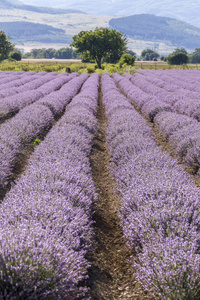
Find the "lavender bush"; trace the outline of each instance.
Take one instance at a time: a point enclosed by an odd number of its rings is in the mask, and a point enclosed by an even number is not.
[[[184,109],[183,100],[178,100],[174,101],[167,101],[165,102],[158,97],[157,93],[155,97],[151,92],[153,98],[151,99],[147,97],[143,91],[140,94],[139,98],[134,94],[135,88],[127,78],[123,77],[116,73],[112,76],[118,84],[122,90],[127,96],[130,102],[140,109],[142,114],[150,120],[150,121],[155,122],[161,134],[164,136],[171,146],[175,153],[179,155],[187,165],[189,165],[195,173],[198,171],[200,164],[200,150],[199,146],[200,144],[199,135],[200,133],[199,128],[199,124],[195,118],[189,117],[192,113],[189,113],[189,110],[192,111],[192,102],[196,108],[199,106],[198,100],[194,101],[187,102],[189,109]],[[143,84],[146,89],[150,91],[153,85],[149,87],[148,83],[145,87],[144,83],[149,81],[143,79]],[[185,115],[175,112],[178,111],[184,111]],[[139,78],[144,75],[138,74]],[[195,114],[198,115],[198,109]],[[160,96],[164,96],[163,92]]]
[[[91,226],[91,207],[96,198],[96,193],[90,170],[89,156],[93,139],[97,129],[97,120],[95,116],[97,104],[97,97],[90,98],[90,89],[97,90],[92,93],[97,95],[99,75],[93,74],[86,82],[79,94],[74,98],[63,116],[49,132],[43,141],[36,148],[30,159],[25,172],[9,192],[0,207],[0,235],[1,239],[0,250],[1,267],[0,272],[0,298],[5,299],[62,299],[67,299],[71,300],[88,298],[87,289],[82,282],[87,278],[87,270],[89,264],[85,257],[88,250],[91,246],[92,231]],[[85,110],[72,102],[76,100],[85,103]],[[80,116],[75,121],[71,118],[71,114]],[[88,110],[86,115],[87,106]]]
[[[69,76],[67,75],[59,76],[55,78],[55,75],[47,74],[51,76],[49,76],[44,79],[38,79],[35,86],[34,81],[31,83],[32,87],[31,89],[28,83],[28,85],[24,85],[23,92],[19,92],[16,94],[12,96],[7,97],[1,100],[0,101],[0,119],[4,119],[7,118],[12,115],[17,113],[19,110],[32,103],[35,102],[40,99],[43,98],[49,94],[51,98],[53,91],[56,91],[61,88],[64,84],[68,82],[72,79],[78,75],[74,73]]]
[[[136,96],[134,92],[135,92],[135,88],[127,78],[122,78],[118,73],[112,75],[114,79],[118,84],[122,90],[132,101],[132,103],[136,105],[149,120],[153,122],[155,116],[161,111],[173,111],[173,109],[171,105],[159,99],[156,92],[149,94],[153,94],[149,97],[148,94],[150,85],[146,85],[145,80],[141,81],[142,83],[142,87],[144,84],[146,92],[139,91],[138,95]],[[143,75],[138,74],[141,76]]]
[[[180,72],[180,70],[171,70],[167,73],[160,70],[156,71],[150,70],[149,72],[146,70],[140,70],[141,74],[137,73],[133,75],[130,81],[147,93],[151,95],[155,95],[162,101],[169,104],[173,107],[173,110],[179,113],[187,115],[200,120],[200,108],[199,95],[198,78],[199,74],[195,71],[191,72]]]
[[[112,85],[114,91],[113,80],[108,74],[102,74],[103,99],[108,117],[107,134],[107,141],[111,155],[111,169],[117,184],[117,189],[121,196],[122,204],[119,213],[124,233],[128,243],[137,253],[137,259],[133,261],[133,266],[138,278],[145,288],[160,299],[178,299],[182,300],[199,299],[200,265],[199,240],[199,226],[200,210],[199,203],[200,189],[195,187],[190,177],[177,162],[157,146],[153,133],[142,117],[138,114],[116,87],[115,92],[115,100],[109,101],[110,92],[105,86]]]
[[[48,95],[45,96],[38,101],[37,100],[37,104],[41,104],[47,106],[52,112],[55,116],[61,114],[63,111],[65,107],[71,100],[79,91],[81,86],[88,77],[88,74],[84,73],[77,77],[78,73],[73,73],[68,76],[68,78],[69,82],[65,83],[59,90],[53,92]]]
[[[26,107],[20,111],[17,115],[0,126],[0,159],[1,163],[0,174],[0,187],[6,187],[12,174],[12,170],[17,156],[21,149],[25,148],[25,145],[29,143],[39,135],[43,133],[44,131],[49,129],[54,119],[54,117],[50,109],[46,105],[45,98],[44,101],[45,102],[39,101],[31,105]],[[59,96],[61,100],[56,102],[53,96],[51,99],[55,102],[54,106],[56,112],[56,105],[58,106],[57,110],[63,111],[65,107],[69,102],[78,92],[81,86],[88,76],[89,75],[85,74],[73,79],[60,90]],[[34,95],[33,95],[30,90],[29,94],[30,100],[32,102],[31,95],[35,101]],[[37,96],[37,92],[35,90],[35,96]]]

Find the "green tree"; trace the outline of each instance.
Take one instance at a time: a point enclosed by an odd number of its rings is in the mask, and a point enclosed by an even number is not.
[[[4,31],[0,31],[0,61],[4,60],[3,59],[8,57],[10,53],[14,48],[14,46],[10,41],[11,38],[10,37],[5,35]]]
[[[131,56],[127,54],[123,54],[120,59],[119,62],[119,66],[121,67],[125,64],[133,66],[135,61],[135,57],[133,56]]]
[[[153,50],[151,49],[146,49],[141,52],[141,56],[143,59],[148,61],[153,60],[157,60],[159,56],[159,54]]]
[[[10,56],[11,56],[11,58],[17,61],[21,61],[22,57],[22,56],[21,52],[17,51],[13,51]]]
[[[184,53],[177,53],[173,54],[173,53],[167,56],[167,60],[168,64],[173,65],[177,65],[186,64],[188,61],[188,55]]]
[[[191,54],[190,55],[190,62],[193,63],[200,63],[200,48],[196,48],[194,52]]]
[[[122,54],[126,51],[127,37],[121,33],[113,29],[109,29],[101,27],[94,30],[95,31],[89,30],[91,31],[82,31],[73,37],[73,42],[69,45],[76,48],[76,53],[81,53],[82,58],[86,60],[88,59],[96,61],[98,68],[101,68],[102,59],[108,58],[112,56],[114,57],[118,56],[120,58]]]
[[[133,51],[128,49],[127,51],[126,49],[126,54],[128,54],[128,55],[136,57],[138,55]]]
[[[179,48],[177,47],[173,52],[173,54],[181,53],[188,54],[187,50],[184,48]]]

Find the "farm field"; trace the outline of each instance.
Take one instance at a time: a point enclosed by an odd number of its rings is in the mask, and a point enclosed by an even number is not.
[[[90,74],[46,72],[0,71],[0,258],[1,262],[0,275],[0,299],[91,299],[180,300],[199,299],[200,289],[200,254],[199,250],[200,190],[200,92],[199,84],[200,76],[199,70],[170,70],[138,69],[138,73]]]
[[[161,61],[153,62],[155,61],[135,61],[134,66],[125,66],[120,68],[118,64],[103,64],[103,69],[97,69],[96,63],[84,63],[80,60],[76,60],[70,59],[71,60],[63,59],[22,59],[22,61],[13,61],[15,62],[7,61],[3,61],[0,66],[0,71],[21,71],[30,72],[28,71],[40,72],[44,71],[49,72],[58,72],[56,73],[68,72],[69,73],[76,72],[80,74],[83,73],[87,73],[92,74],[90,73],[96,72],[100,74],[105,73],[112,74],[116,72],[120,73],[121,75],[126,72],[133,74],[139,69],[160,70],[167,70],[167,69],[171,70],[175,69],[180,70],[178,69],[187,70],[200,70],[200,64],[175,65],[170,65],[165,62]]]

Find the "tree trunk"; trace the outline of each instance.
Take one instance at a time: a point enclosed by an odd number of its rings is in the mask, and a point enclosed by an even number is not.
[[[99,69],[101,69],[101,58],[97,58],[96,61]]]

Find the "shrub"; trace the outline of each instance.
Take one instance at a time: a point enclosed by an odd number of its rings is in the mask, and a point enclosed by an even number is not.
[[[11,58],[17,61],[21,61],[22,57],[21,53],[17,51],[16,51],[12,53],[11,54]]]
[[[127,54],[123,54],[120,59],[119,61],[119,65],[121,68],[124,64],[133,66],[135,61],[135,57]]]

